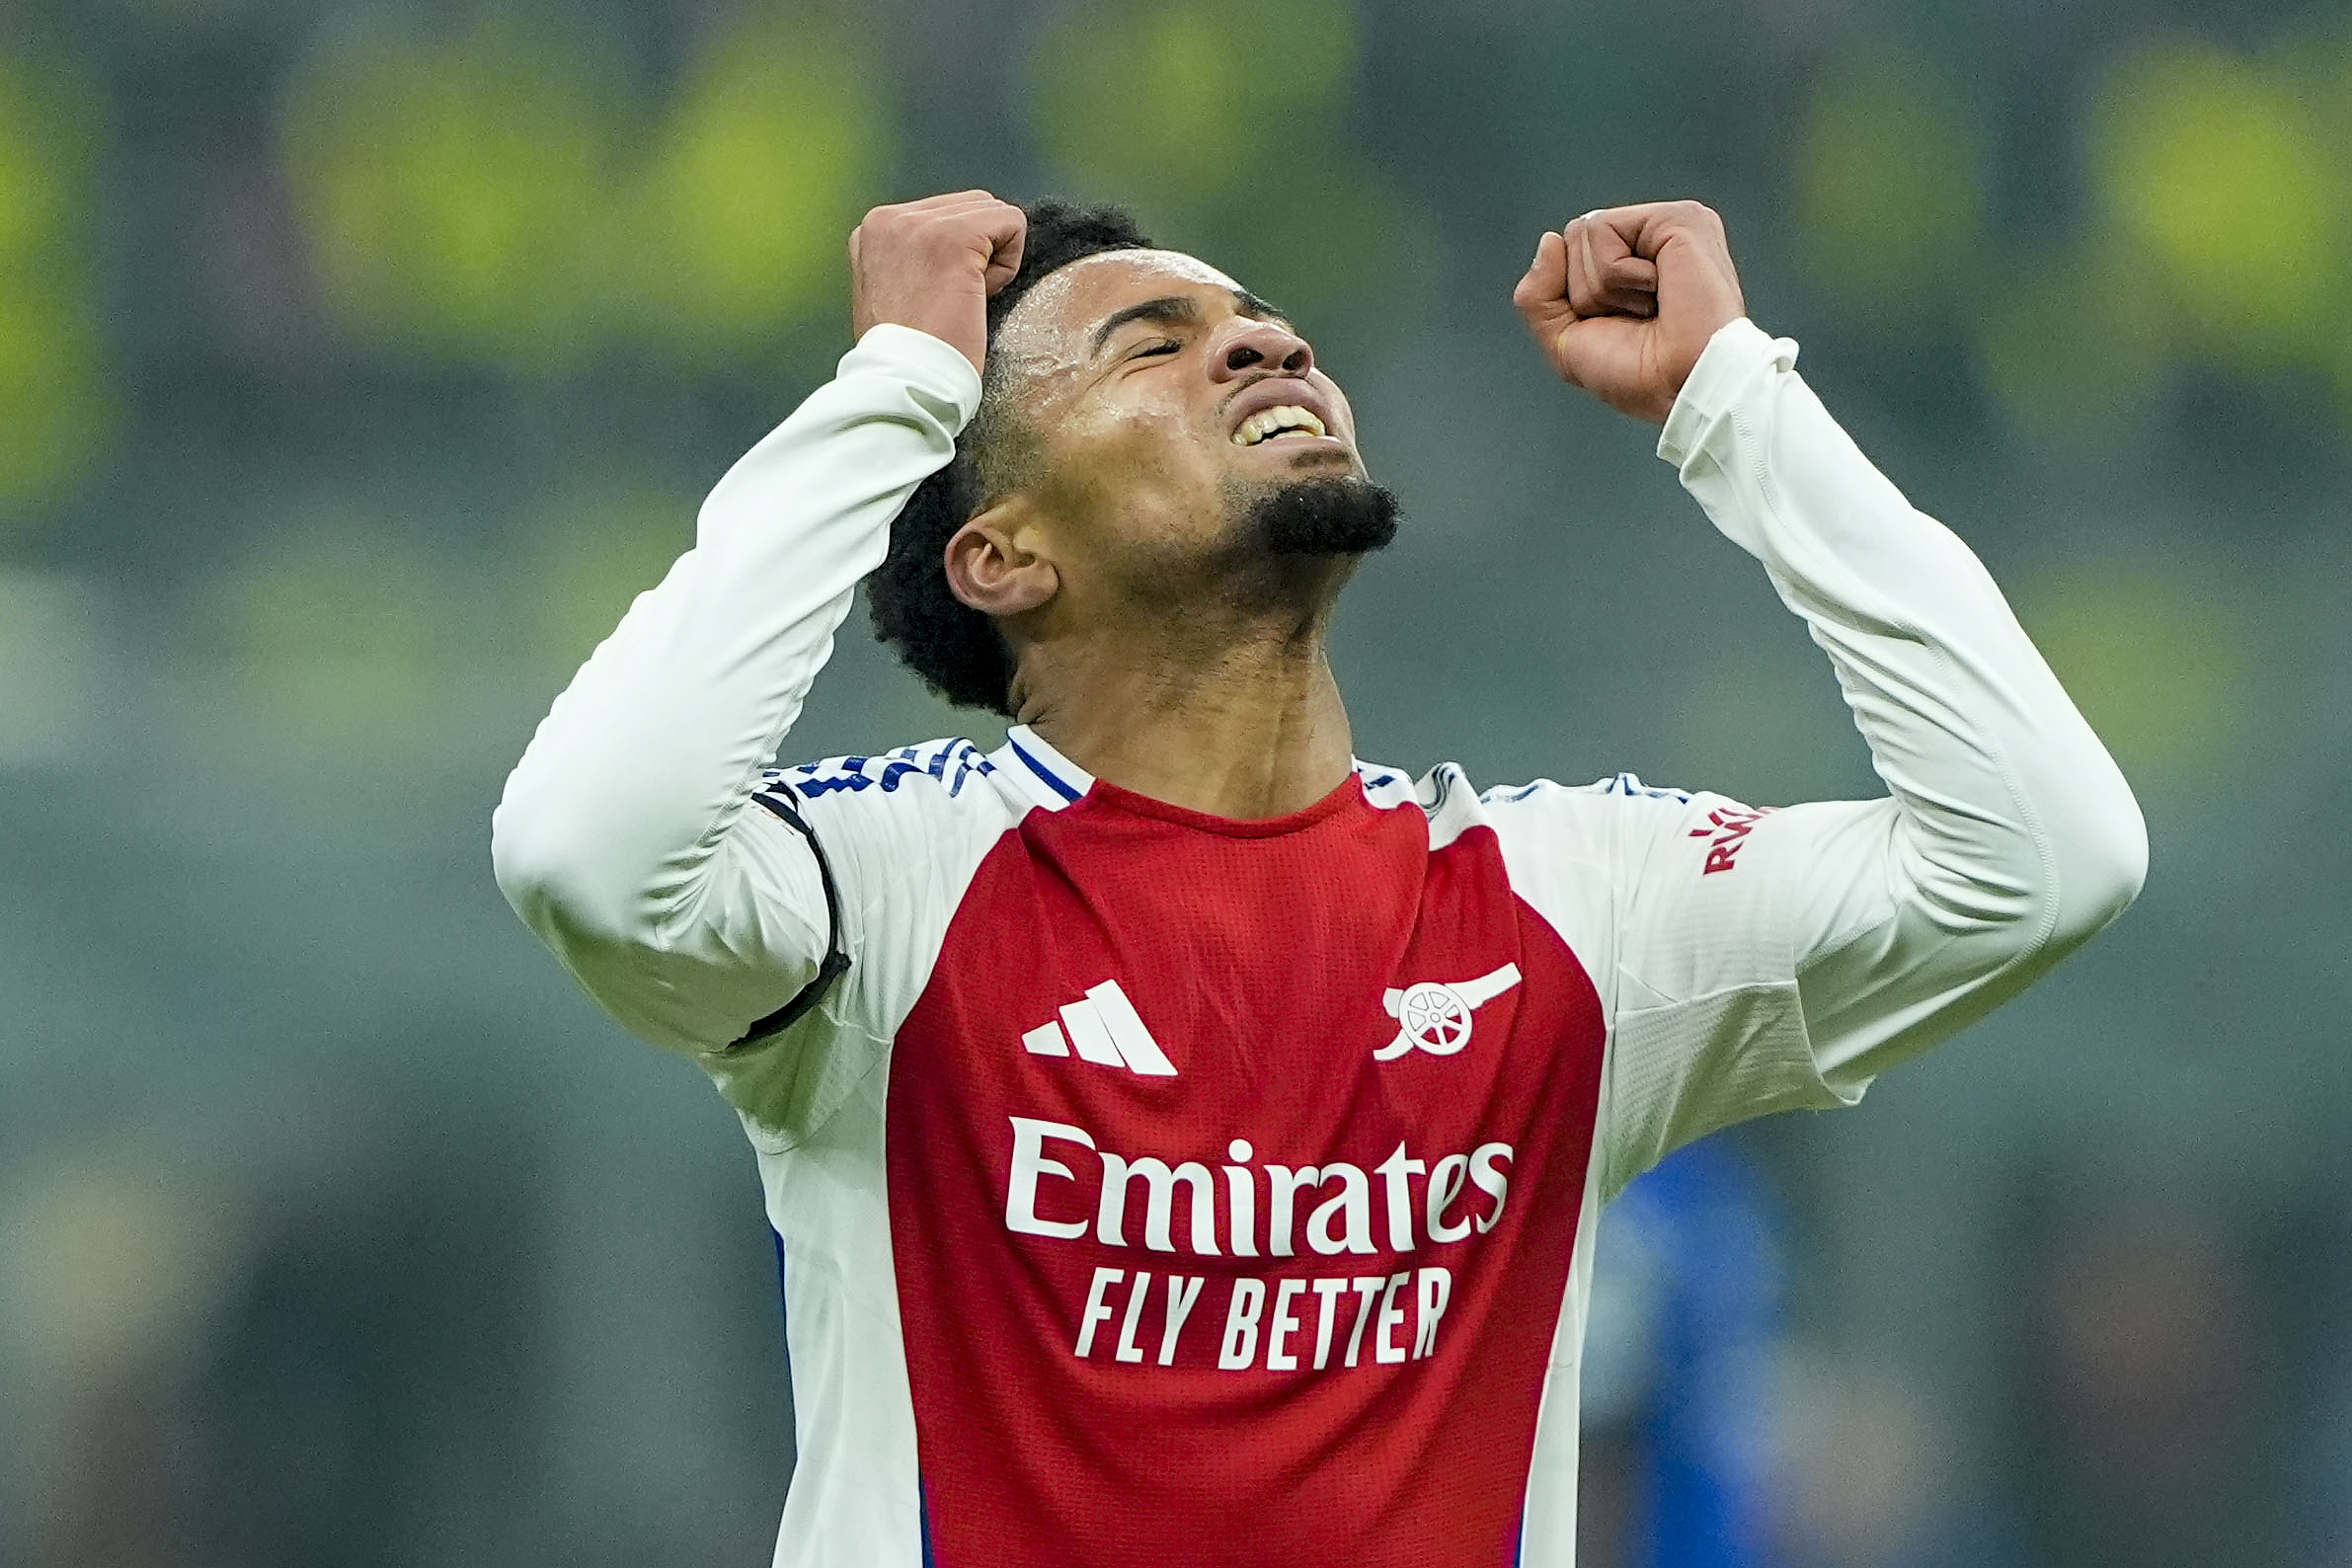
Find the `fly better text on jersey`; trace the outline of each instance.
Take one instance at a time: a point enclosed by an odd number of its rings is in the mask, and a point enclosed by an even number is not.
[[[1383,1274],[1230,1279],[1215,1362],[1219,1371],[1292,1371],[1400,1363],[1428,1358],[1436,1351],[1438,1326],[1451,1300],[1453,1282],[1449,1268],[1427,1265]],[[1118,1362],[1140,1363],[1155,1340],[1157,1366],[1172,1366],[1207,1282],[1206,1276],[1162,1275],[1162,1291],[1153,1293],[1153,1272],[1097,1266],[1081,1315],[1073,1355],[1092,1359],[1111,1343],[1110,1357]],[[1116,1315],[1121,1320],[1114,1344],[1106,1329]]]

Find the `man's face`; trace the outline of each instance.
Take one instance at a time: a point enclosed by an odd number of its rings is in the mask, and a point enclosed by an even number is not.
[[[1048,274],[1019,302],[1001,326],[991,350],[1008,413],[1032,442],[1016,487],[1034,500],[1068,592],[1160,590],[1251,562],[1270,553],[1258,520],[1269,499],[1302,481],[1364,481],[1351,411],[1338,386],[1313,364],[1312,350],[1279,314],[1212,267],[1179,253],[1136,249],[1090,256]]]

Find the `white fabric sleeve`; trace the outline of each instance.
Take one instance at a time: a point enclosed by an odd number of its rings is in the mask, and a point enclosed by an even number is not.
[[[946,464],[980,396],[980,376],[959,352],[920,331],[881,324],[840,360],[838,372],[728,472],[701,508],[695,545],[631,609],[555,702],[509,780],[493,821],[493,859],[501,890],[589,993],[622,1024],[663,1047],[701,1055],[721,1051],[811,980],[826,950],[828,909],[809,842],[779,818],[749,803],[846,615],[856,584],[884,559],[890,524],[920,481]]]
[[[1796,348],[1740,319],[1715,336],[1672,411],[1658,447],[1721,532],[1754,556],[1828,657],[1889,797],[1754,814],[1719,796],[1622,794],[1603,849],[1616,892],[1607,1191],[1613,1191],[1676,1146],[1742,1118],[1791,1106],[1852,1104],[1872,1077],[2011,997],[2114,917],[2140,891],[2148,863],[2144,820],[2121,774],[2029,641],[1981,563],[1953,533],[1914,509],[1866,459],[1794,371]]]

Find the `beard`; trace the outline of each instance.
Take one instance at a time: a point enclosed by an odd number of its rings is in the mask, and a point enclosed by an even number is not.
[[[1291,480],[1247,496],[1240,508],[1238,536],[1263,554],[1278,558],[1359,556],[1381,549],[1393,541],[1403,515],[1395,494],[1364,478],[1347,476]]]
[[[1223,494],[1223,536],[1205,550],[1142,538],[1119,571],[1127,596],[1139,608],[1154,612],[1175,610],[1189,620],[1213,605],[1245,615],[1273,614],[1307,624],[1324,611],[1363,556],[1392,542],[1403,515],[1397,497],[1384,488],[1353,475],[1292,479],[1257,485],[1228,484]]]

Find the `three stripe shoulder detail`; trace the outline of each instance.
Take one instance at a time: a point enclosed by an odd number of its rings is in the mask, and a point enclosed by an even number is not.
[[[762,791],[782,786],[796,797],[811,799],[837,792],[862,793],[873,789],[891,795],[911,779],[927,779],[939,785],[951,797],[958,796],[972,779],[994,773],[995,765],[967,739],[953,738],[904,746],[884,754],[842,756],[764,773]]]

